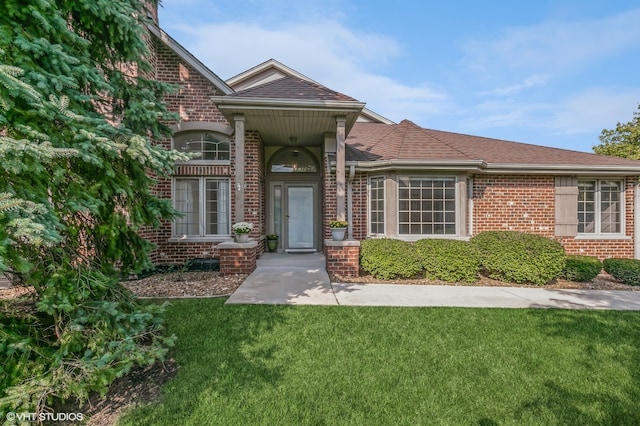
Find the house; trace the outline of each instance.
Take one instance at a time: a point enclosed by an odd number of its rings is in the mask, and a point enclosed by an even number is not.
[[[171,199],[183,216],[144,235],[157,245],[152,258],[157,263],[179,263],[187,259],[220,257],[224,273],[249,272],[264,249],[265,234],[279,234],[279,251],[292,252],[324,251],[330,272],[357,275],[359,240],[376,237],[390,237],[414,241],[423,238],[449,238],[464,239],[486,230],[513,230],[534,233],[560,240],[568,253],[607,257],[640,258],[640,242],[638,181],[640,162],[632,160],[427,129],[406,120],[395,123],[366,108],[365,103],[332,90],[272,59],[225,81],[221,79],[154,23],[148,25],[157,78],[180,86],[180,90],[165,97],[169,108],[179,114],[180,120],[171,124],[174,131],[172,139],[157,142],[185,152],[199,152],[201,157],[176,165],[173,177],[158,182],[159,196]],[[233,243],[232,224],[241,221],[254,223],[251,243]],[[339,218],[349,222],[348,241],[331,242],[328,222]]]

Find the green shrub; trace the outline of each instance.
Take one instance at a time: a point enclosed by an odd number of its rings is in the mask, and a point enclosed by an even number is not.
[[[640,285],[640,260],[632,259],[611,258],[609,259],[605,259],[603,263],[605,271],[621,282],[628,285]]]
[[[531,283],[542,285],[547,283],[558,276],[564,270],[566,257],[563,247],[559,242],[542,236],[511,231],[488,231],[474,236],[471,240],[472,244],[477,250],[483,272],[491,278],[514,283]]]
[[[593,280],[601,271],[603,267],[602,263],[598,258],[589,256],[569,255],[566,259],[566,265],[560,276],[567,280],[581,282],[585,282]]]
[[[366,240],[361,243],[360,263],[364,270],[377,278],[383,279],[404,278],[409,278],[417,275],[422,271],[422,267],[419,256],[411,243],[393,239],[382,238]]]
[[[416,242],[415,245],[416,250],[421,257],[422,265],[425,270],[425,278],[434,279],[450,282],[474,282],[478,280],[479,270],[479,261],[477,253],[474,247],[469,243],[465,241],[442,239],[424,239]]]

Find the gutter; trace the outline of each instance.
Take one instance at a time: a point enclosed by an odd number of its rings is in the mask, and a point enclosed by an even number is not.
[[[356,101],[326,101],[265,98],[245,98],[230,96],[211,96],[210,99],[220,108],[232,108],[240,110],[245,109],[252,110],[280,108],[278,109],[310,109],[317,108],[328,109],[351,110],[355,112],[360,112],[364,107],[365,103]]]
[[[621,176],[640,175],[640,166],[602,165],[596,165],[560,164],[556,165],[534,164],[492,163],[486,166],[482,172],[486,173],[515,174],[536,174],[573,175],[605,175],[612,176],[617,175]]]
[[[591,166],[587,165],[565,164],[554,165],[538,164],[494,163],[489,164],[481,160],[461,160],[457,161],[445,160],[382,160],[380,161],[347,161],[346,165],[354,165],[360,171],[414,170],[427,168],[434,171],[453,171],[458,172],[465,171],[486,174],[514,174],[549,175],[616,176],[640,176],[640,166],[598,165]]]

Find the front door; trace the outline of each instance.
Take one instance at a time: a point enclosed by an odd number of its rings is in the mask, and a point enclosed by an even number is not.
[[[285,223],[286,233],[285,250],[290,251],[315,251],[316,246],[315,239],[315,186],[312,184],[303,184],[289,183],[285,185]]]

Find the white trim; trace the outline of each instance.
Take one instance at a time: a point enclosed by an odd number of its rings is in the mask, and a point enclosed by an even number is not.
[[[579,234],[573,239],[578,240],[620,240],[620,241],[624,240],[628,240],[628,241],[632,240],[632,237],[620,234]]]
[[[223,176],[181,176],[172,176],[171,198],[173,208],[177,210],[175,206],[175,193],[177,180],[198,180],[199,202],[198,208],[199,218],[199,222],[198,226],[199,232],[199,236],[191,235],[180,235],[176,234],[176,225],[175,220],[171,221],[171,236],[168,242],[221,242],[229,240],[231,236],[231,178]],[[228,221],[229,233],[223,234],[206,234],[206,180],[226,181],[227,185]]]
[[[621,240],[632,239],[626,235],[626,179],[612,178],[594,178],[596,177],[578,179],[578,189],[580,186],[580,181],[596,181],[595,197],[594,201],[595,211],[594,223],[597,231],[599,231],[601,224],[601,197],[600,182],[604,180],[611,180],[621,183],[620,198],[620,232],[614,233],[603,233],[599,232],[593,233],[577,232],[575,239],[584,239],[613,240]]]
[[[183,132],[198,131],[207,131],[219,133],[229,136],[233,135],[234,131],[233,127],[220,123],[211,122],[205,121],[182,121],[178,123],[170,126],[174,134]]]
[[[450,234],[446,235],[438,234],[431,235],[427,234],[417,235],[408,235],[404,234],[392,238],[409,242],[415,242],[424,239],[444,239],[465,241],[469,241],[471,237],[469,236],[462,236]],[[371,238],[381,238],[384,236],[377,236]]]
[[[211,96],[210,99],[217,105],[219,109],[250,110],[272,109],[276,107],[281,110],[285,110],[289,109],[294,110],[302,109],[323,111],[327,109],[345,110],[360,113],[365,103],[357,101],[345,101],[311,100],[286,99],[272,98],[246,97],[222,96]]]
[[[207,134],[215,134],[222,135],[221,139],[225,140],[229,147],[228,156],[229,154],[229,160],[208,160],[197,157],[193,159],[185,161],[176,161],[176,165],[231,165],[231,140],[230,136],[233,132],[233,129],[228,126],[221,125],[217,123],[199,122],[187,123],[189,122],[183,122],[171,127],[175,129],[171,139],[171,148],[177,150],[175,146],[175,138],[184,133],[198,133],[202,135]],[[198,151],[183,151],[188,153],[192,152],[196,153]]]
[[[385,175],[373,175],[367,177],[367,195],[365,198],[367,205],[367,224],[366,222],[367,229],[366,233],[367,237],[380,237],[385,235],[384,229],[386,230],[387,221],[386,194],[386,179],[387,179]],[[382,179],[382,185],[383,217],[383,233],[371,233],[371,179]]]
[[[232,237],[227,237],[223,236],[217,237],[193,237],[193,236],[175,237],[175,236],[168,239],[168,242],[173,243],[215,243],[232,242],[234,241]]]
[[[347,164],[354,163],[359,171],[409,170],[421,168],[428,168],[432,170],[449,171],[471,171],[484,174],[525,175],[550,175],[558,176],[565,175],[591,177],[596,176],[618,178],[640,174],[640,167],[616,165],[586,165],[566,164],[562,165],[506,164],[488,163],[482,160],[408,160],[404,159],[398,160],[363,161],[348,161]]]
[[[396,237],[400,239],[404,239],[408,241],[414,241],[427,238],[443,238],[441,239],[465,238],[460,236],[460,225],[459,214],[460,204],[459,199],[460,193],[458,186],[459,176],[455,175],[435,175],[427,174],[423,175],[419,174],[398,174],[396,178]],[[401,178],[406,178],[410,180],[411,178],[436,180],[441,179],[452,180],[454,183],[455,220],[455,234],[406,234],[400,233],[400,213],[399,204],[400,200],[399,193],[400,189],[399,182]]]

